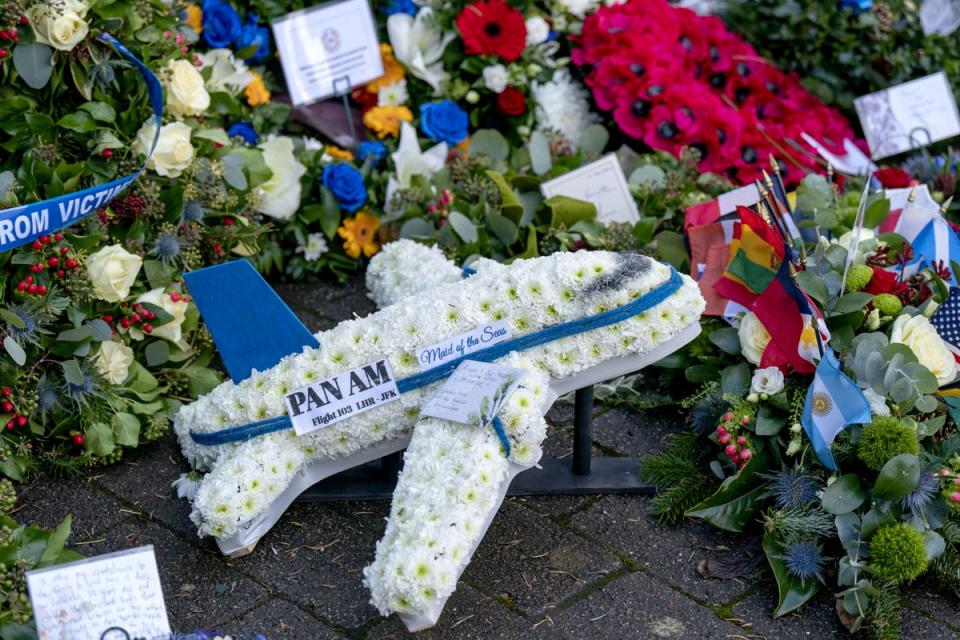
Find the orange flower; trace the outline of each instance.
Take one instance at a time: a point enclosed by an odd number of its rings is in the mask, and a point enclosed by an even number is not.
[[[253,107],[269,103],[271,96],[270,92],[266,88],[261,75],[253,71],[249,72],[253,79],[246,87],[244,91],[248,104]]]
[[[354,154],[350,151],[332,145],[328,145],[324,149],[326,153],[335,159],[347,162],[352,162],[354,159]]]
[[[363,123],[370,130],[376,133],[377,137],[382,139],[389,136],[395,136],[399,135],[400,125],[401,121],[409,122],[413,120],[413,115],[409,108],[405,106],[376,106],[367,111],[363,117]]]
[[[200,6],[196,5],[188,5],[186,8],[186,17],[184,21],[186,25],[190,27],[198,34],[202,33],[202,10]]]
[[[345,218],[337,231],[338,235],[344,240],[344,251],[350,257],[355,259],[359,257],[362,252],[365,256],[370,257],[379,251],[380,246],[377,240],[376,233],[380,223],[379,217],[361,211],[353,218]]]
[[[393,84],[405,78],[405,72],[403,66],[394,59],[391,46],[385,43],[380,44],[381,56],[384,69],[384,74],[380,77],[369,82],[366,86],[367,91],[371,93],[378,93],[381,87]]]

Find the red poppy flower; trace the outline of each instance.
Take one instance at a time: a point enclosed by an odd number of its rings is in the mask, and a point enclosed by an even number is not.
[[[499,112],[508,116],[519,116],[526,112],[526,98],[522,92],[512,86],[508,86],[497,96],[496,105]]]
[[[881,184],[885,188],[891,189],[898,188],[906,188],[911,186],[913,182],[913,178],[905,171],[896,167],[886,167],[875,171],[874,176]]]
[[[464,42],[466,54],[498,56],[509,62],[515,61],[521,56],[526,44],[526,29],[524,17],[519,11],[509,6],[502,0],[489,0],[467,5],[455,20]]]

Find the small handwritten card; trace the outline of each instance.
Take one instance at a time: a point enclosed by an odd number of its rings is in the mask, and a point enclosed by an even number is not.
[[[960,0],[924,0],[920,8],[919,13],[922,28],[926,35],[938,34],[944,36],[948,36],[960,27]]]
[[[374,20],[367,0],[343,0],[293,12],[271,23],[280,58],[285,79],[294,106],[312,103],[342,93],[382,76],[384,72]]]
[[[122,627],[131,637],[152,638],[166,637],[171,633],[153,547],[149,545],[28,572],[26,578],[39,638],[46,640],[98,640],[104,632],[113,627]]]
[[[613,153],[603,158],[541,185],[541,191],[545,198],[561,195],[593,203],[597,209],[599,221],[605,223],[617,222],[633,224],[639,220],[639,213],[621,166]]]
[[[447,362],[464,356],[511,338],[508,326],[506,321],[499,321],[481,326],[469,331],[432,345],[420,348],[416,353],[421,370],[425,371],[436,367]]]
[[[855,99],[855,107],[874,160],[880,159],[949,138],[960,134],[960,118],[952,89],[944,72],[934,74],[898,85],[885,90]]]
[[[461,363],[453,373],[421,410],[421,415],[468,424],[484,426],[495,417],[503,403],[519,385],[524,375],[523,370],[485,362],[468,360]]]
[[[297,435],[302,435],[333,424],[400,398],[392,370],[386,357],[376,361],[316,382],[285,396],[285,401],[292,424]]]

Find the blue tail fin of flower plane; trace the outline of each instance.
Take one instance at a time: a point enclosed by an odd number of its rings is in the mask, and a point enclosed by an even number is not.
[[[319,347],[319,342],[247,260],[237,260],[189,272],[184,274],[190,293],[212,335],[224,363],[234,382],[239,382],[249,377],[254,369],[264,371],[274,366],[285,356],[302,351],[304,347]]]

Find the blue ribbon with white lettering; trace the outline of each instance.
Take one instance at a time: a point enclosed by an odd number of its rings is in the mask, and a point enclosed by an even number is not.
[[[619,307],[597,314],[547,327],[535,332],[505,341],[452,360],[432,369],[397,380],[396,385],[401,394],[425,387],[448,377],[465,360],[492,362],[515,351],[523,351],[558,340],[615,324],[647,311],[665,300],[681,288],[682,282],[680,275],[671,266],[669,279],[645,294]],[[242,441],[293,427],[287,414],[214,432],[189,432],[192,438],[198,445],[213,446]]]
[[[128,188],[144,172],[142,166],[137,172],[112,181],[46,200],[0,211],[0,252],[8,251],[32,242],[42,235],[46,235],[74,224],[92,213]],[[97,38],[112,47],[131,62],[145,80],[156,126],[153,141],[147,159],[152,154],[157,144],[162,123],[163,103],[163,89],[158,79],[149,68],[114,38],[104,32]]]

